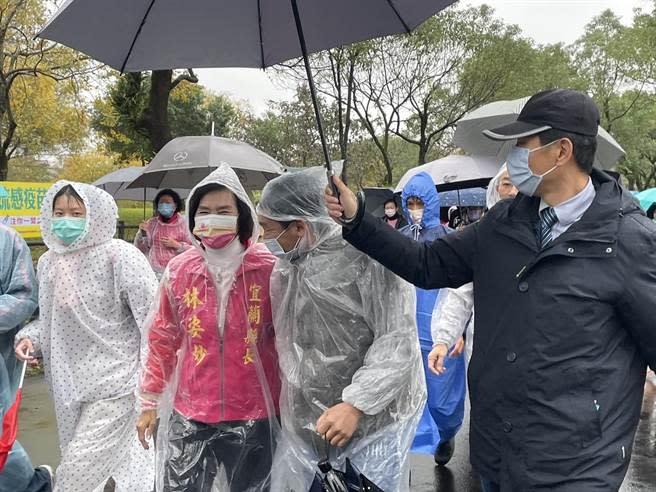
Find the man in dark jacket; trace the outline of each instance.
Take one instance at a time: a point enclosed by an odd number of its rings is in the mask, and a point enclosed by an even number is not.
[[[348,241],[415,285],[427,289],[458,287],[473,280],[475,289],[476,335],[468,374],[472,407],[470,441],[472,463],[483,478],[485,490],[520,491],[556,490],[577,492],[618,490],[628,467],[640,411],[646,365],[656,366],[656,225],[645,216],[629,193],[604,173],[593,169],[599,113],[591,98],[571,90],[555,90],[533,95],[514,123],[485,133],[492,139],[518,139],[508,158],[509,173],[520,194],[513,200],[498,203],[480,222],[426,245],[402,237],[362,211],[355,197],[339,180],[341,203],[328,194],[325,199],[333,218],[347,222],[344,233]]]

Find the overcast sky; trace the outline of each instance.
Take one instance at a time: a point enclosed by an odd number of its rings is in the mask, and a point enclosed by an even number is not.
[[[649,10],[652,4],[651,0],[460,0],[459,6],[488,4],[495,9],[496,15],[508,23],[519,25],[526,35],[531,37],[541,44],[562,42],[568,44],[574,41],[583,33],[585,25],[594,17],[606,9],[612,9],[627,25],[631,22],[634,8],[641,8]],[[278,100],[290,97],[288,93],[273,85],[264,71],[256,69],[204,69],[198,71],[201,83],[214,91],[227,94],[233,98],[246,101],[258,112],[265,110],[269,99]]]

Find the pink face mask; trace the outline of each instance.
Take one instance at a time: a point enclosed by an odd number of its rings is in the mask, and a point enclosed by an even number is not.
[[[202,244],[207,248],[215,250],[221,249],[225,247],[233,241],[237,237],[237,233],[228,233],[226,234],[222,234],[210,237],[205,237],[201,238]]]

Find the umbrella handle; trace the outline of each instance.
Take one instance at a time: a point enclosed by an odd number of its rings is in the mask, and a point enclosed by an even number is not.
[[[26,372],[27,364],[27,359],[23,361],[23,365],[19,382],[19,386],[18,387],[19,389],[23,387],[24,380]]]

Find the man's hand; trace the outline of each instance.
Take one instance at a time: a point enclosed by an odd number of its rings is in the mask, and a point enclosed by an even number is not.
[[[153,437],[157,426],[157,410],[151,409],[153,410],[143,410],[138,419],[137,428],[138,436],[143,448],[147,450],[149,449],[148,440]]]
[[[35,352],[33,344],[31,340],[27,338],[21,340],[18,344],[15,349],[15,354],[17,358],[21,361],[28,361],[28,365],[33,366],[37,366],[39,362],[36,358],[30,355],[31,353]]]
[[[433,348],[429,354],[428,359],[428,364],[429,368],[434,374],[441,375],[445,373],[446,369],[444,366],[444,362],[448,354],[448,346],[445,344],[436,344]]]
[[[322,436],[334,446],[343,447],[348,443],[357,428],[362,412],[348,403],[341,403],[326,410],[317,422],[317,433]]]
[[[340,194],[340,198],[334,197],[330,186],[326,187],[325,200],[329,214],[338,224],[342,224],[341,219],[349,220],[356,216],[358,209],[358,203],[355,195],[343,182],[339,177],[333,175],[333,180]]]
[[[181,248],[181,243],[175,240],[168,237],[165,237],[161,239],[162,244],[166,247],[171,249],[178,250]]]

